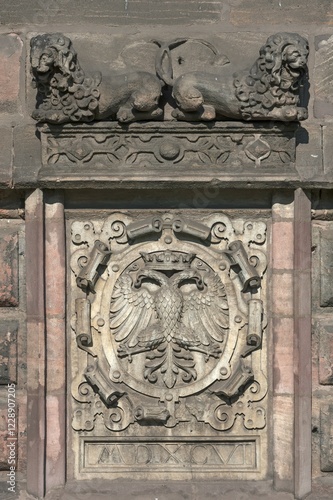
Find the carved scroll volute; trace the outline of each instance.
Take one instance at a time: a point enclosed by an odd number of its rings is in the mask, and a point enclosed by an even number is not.
[[[250,264],[248,260],[248,256],[245,250],[241,241],[235,241],[230,243],[228,249],[223,252],[230,258],[231,264],[235,271],[238,275],[242,284],[242,292],[246,292],[250,289],[254,289],[259,288],[261,284],[261,280],[255,268]]]
[[[77,278],[77,286],[87,293],[91,292],[95,294],[95,285],[98,279],[100,270],[101,267],[106,266],[108,260],[111,253],[108,248],[105,244],[98,240],[97,240],[89,257],[87,265],[82,268]]]
[[[91,321],[91,305],[89,300],[85,298],[79,298],[75,300],[76,322],[76,341],[79,348],[86,351],[91,354],[94,355],[90,348],[88,348],[92,346]]]

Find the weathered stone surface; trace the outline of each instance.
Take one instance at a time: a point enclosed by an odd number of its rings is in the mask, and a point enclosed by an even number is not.
[[[321,461],[321,470],[327,472],[333,472],[333,444],[332,440],[333,432],[333,404],[326,405],[322,403],[320,414],[320,425],[321,437],[320,441]]]
[[[332,21],[333,11],[332,1],[328,0],[324,2],[320,0],[303,0],[301,4],[298,0],[291,0],[286,3],[278,1],[273,2],[265,0],[230,0],[231,11],[230,16],[230,20],[233,25],[237,27],[245,26],[258,27],[262,25],[263,18],[266,23],[271,25],[282,24],[288,32],[288,24],[296,23],[301,24],[313,24],[317,23],[330,25]]]
[[[9,469],[8,462],[8,450],[7,446],[8,430],[7,404],[7,397],[2,397],[0,404],[0,471],[7,470]]]
[[[1,34],[0,39],[0,112],[15,113],[19,110],[19,82],[21,58],[22,47],[23,45],[21,40],[17,34]]]
[[[0,187],[7,188],[12,184],[12,130],[11,128],[0,127],[0,146],[1,150],[0,165]]]
[[[189,481],[126,481],[119,479],[111,482],[100,480],[75,482],[69,482],[63,493],[54,491],[54,493],[48,496],[46,500],[86,500],[90,497],[99,500],[110,500],[110,490],[112,490],[112,494],[116,499],[131,500],[143,500],[159,498],[177,500],[201,500],[204,498],[208,500],[215,500],[221,497],[221,492],[223,492],[223,500],[274,500],[294,500],[294,496],[289,493],[278,492],[274,490],[270,481],[203,481],[197,481],[192,479]],[[27,496],[27,500],[34,500]]]
[[[17,381],[17,339],[18,325],[16,321],[12,320],[7,320],[1,319],[0,326],[0,384],[5,384],[12,383]]]
[[[327,156],[323,154],[322,139],[322,127],[318,124],[306,123],[297,130],[296,137],[297,146],[296,149],[296,168],[302,180],[314,180],[319,178],[325,174],[323,165],[324,157],[327,162],[328,160]]]
[[[294,230],[292,221],[283,221],[279,222],[275,220],[272,225],[272,236],[273,240],[272,257],[272,264],[275,270],[289,269],[289,270],[293,268],[293,247],[294,241],[293,232]]]
[[[279,316],[292,317],[293,313],[293,276],[292,272],[288,271],[279,271],[273,274],[272,280],[272,284],[274,291],[274,295],[272,299],[272,312],[274,316]]]
[[[44,462],[45,452],[45,358],[45,313],[44,290],[44,215],[43,194],[39,189],[27,194],[26,201],[26,260],[29,264],[26,269],[27,295],[27,302],[26,306],[27,314],[27,412],[29,416],[27,423],[27,466],[26,475],[28,492],[37,497],[43,497],[45,485],[45,466]]]
[[[319,380],[320,384],[329,385],[333,385],[333,323],[328,321],[323,320],[319,324]]]
[[[1,270],[0,281],[0,307],[10,307],[17,306],[19,298],[18,291],[18,235],[11,230],[4,228],[2,223],[0,226],[0,266]]]
[[[35,125],[23,125],[21,126],[15,126],[13,134],[14,153],[13,166],[13,183],[16,188],[23,187],[31,187],[35,186],[39,169],[41,168],[41,153],[40,142],[36,135],[36,129]]]
[[[275,394],[280,395],[293,394],[294,382],[293,378],[294,366],[294,358],[293,339],[294,329],[293,318],[281,318],[273,318],[274,338],[274,378]]]
[[[98,25],[117,26],[121,25],[150,24],[161,24],[168,25],[193,23],[194,21],[203,22],[216,22],[220,20],[223,3],[212,0],[172,0],[168,2],[161,0],[113,0],[111,6],[109,0],[97,0],[92,4],[83,0],[76,0],[71,3],[67,0],[47,1],[42,3],[37,0],[30,1],[29,8],[24,0],[15,0],[10,5],[3,1],[1,6],[2,12],[1,19],[2,23],[7,24],[45,25],[58,23],[73,24],[73,18],[78,24],[91,23]]]
[[[332,160],[333,154],[333,125],[326,123],[322,128],[322,144],[323,164],[323,168],[324,172],[327,176],[328,179],[332,178],[333,168],[333,164]]]
[[[316,36],[315,68],[314,69],[315,97],[314,108],[315,116],[318,117],[332,116],[333,112],[333,94],[332,90],[333,68],[332,60],[333,48],[333,37],[329,35]]]
[[[320,255],[320,307],[333,307],[333,233],[330,231],[326,231],[322,230],[320,233],[320,249],[319,247]]]
[[[282,396],[277,396],[274,398],[272,418],[273,418],[274,432],[273,439],[274,443],[273,456],[274,464],[275,486],[278,490],[291,491],[292,489],[294,458],[294,453],[293,442],[294,438],[293,425],[293,417],[294,411],[293,396],[287,395]]]

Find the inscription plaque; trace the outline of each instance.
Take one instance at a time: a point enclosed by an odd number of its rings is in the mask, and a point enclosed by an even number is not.
[[[188,467],[187,471],[191,473],[191,469],[223,470],[242,471],[247,470],[252,471],[258,468],[257,447],[257,440],[240,440],[228,441],[212,440],[174,441],[167,440],[163,441],[158,437],[149,440],[134,442],[127,441],[99,442],[83,440],[83,455],[82,470],[86,472],[96,470],[111,471],[118,467],[123,471],[126,467],[130,470],[134,469],[151,470],[177,470],[181,467]]]

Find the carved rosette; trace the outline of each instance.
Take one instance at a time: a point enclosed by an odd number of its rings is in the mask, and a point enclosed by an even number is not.
[[[266,395],[267,387],[261,355],[265,318],[261,285],[266,269],[265,243],[267,226],[261,221],[231,221],[225,214],[215,213],[200,218],[167,213],[141,217],[116,212],[103,221],[76,221],[72,223],[72,247],[71,266],[75,287],[73,293],[74,314],[72,320],[72,329],[76,344],[72,393],[74,398],[73,427],[76,431],[92,431],[97,418],[101,417],[107,430],[120,431],[132,424],[174,427],[185,421],[206,422],[213,430],[224,431],[230,429],[239,416],[245,429],[259,429],[265,427],[265,408],[260,403]]]

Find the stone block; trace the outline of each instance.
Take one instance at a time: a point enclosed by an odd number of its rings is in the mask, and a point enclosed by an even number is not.
[[[13,183],[15,187],[33,187],[36,185],[38,173],[41,165],[41,151],[40,142],[36,134],[36,129],[35,124],[20,126],[14,128],[14,136],[13,140],[14,146],[13,175]]]
[[[332,438],[333,434],[333,403],[328,405],[322,405],[320,412],[320,452],[321,470],[324,472],[333,472],[333,442]]]
[[[285,26],[285,31],[293,31],[288,29],[288,24],[292,23],[305,24],[315,24],[317,23],[330,25],[332,21],[333,11],[332,1],[323,2],[320,0],[303,0],[300,4],[299,0],[291,0],[286,3],[277,1],[274,2],[265,0],[230,0],[231,7],[230,16],[230,20],[233,25],[238,27],[245,26],[251,26],[252,30],[254,26],[261,27],[264,18],[266,25],[271,25],[271,31],[274,25],[281,25]]]
[[[333,385],[333,322],[327,322],[321,321],[319,325],[319,380],[320,384],[327,385]]]
[[[0,324],[0,384],[5,384],[12,383],[17,381],[17,339],[18,323],[14,320],[5,320],[1,319]]]
[[[314,113],[316,117],[333,116],[333,93],[332,88],[333,66],[332,60],[333,48],[333,36],[327,35],[320,35],[315,38],[316,49],[315,53],[314,82],[315,90]]]
[[[272,278],[272,311],[275,316],[283,316],[287,317],[293,315],[293,274],[289,271],[279,274],[275,273]]]
[[[0,112],[15,113],[19,111],[18,106],[20,69],[22,48],[23,45],[21,40],[17,34],[2,34],[0,37]]]
[[[196,22],[216,22],[220,21],[222,9],[224,2],[217,2],[213,0],[171,0],[167,2],[163,0],[113,0],[111,6],[109,0],[96,0],[92,3],[82,0],[71,2],[67,0],[50,0],[43,2],[33,0],[28,4],[23,0],[14,0],[11,4],[5,3],[2,7],[1,20],[2,24],[19,24],[32,25],[73,24],[73,18],[77,25],[88,23],[97,25],[118,26],[126,25],[147,24],[181,25]]]
[[[293,349],[294,335],[294,322],[293,318],[273,318],[274,340],[274,386],[276,394],[293,394],[294,380],[294,353]]]
[[[333,154],[333,124],[327,124],[322,127],[322,140],[323,162],[323,170],[325,174],[330,174],[332,177],[333,169],[333,164],[332,160]]]
[[[294,472],[293,469],[294,442],[294,413],[293,396],[275,396],[273,403],[274,447],[274,465],[275,483],[284,487],[288,487],[288,484],[292,481]]]
[[[7,401],[4,397],[0,404],[0,471],[8,470],[8,463],[7,442],[8,431],[7,410]]]
[[[284,220],[293,220],[294,214],[294,197],[293,193],[288,192],[281,190],[276,191],[273,195],[272,202],[272,218],[273,222]]]
[[[312,125],[306,124],[298,129],[296,137],[297,142],[296,153],[296,168],[302,180],[317,179],[319,175],[324,175],[323,163],[322,142],[322,130],[319,124]]]
[[[0,278],[0,307],[10,307],[17,306],[19,298],[18,291],[18,234],[0,226],[0,267],[1,271]]]
[[[333,232],[321,230],[320,233],[320,307],[333,307]]]
[[[294,237],[294,229],[292,221],[289,222],[284,221],[280,222],[273,222],[272,227],[272,264],[274,269],[293,269],[293,259]]]
[[[11,184],[12,180],[12,129],[2,127],[0,130],[0,147],[1,151],[0,164],[0,187],[8,188]]]

